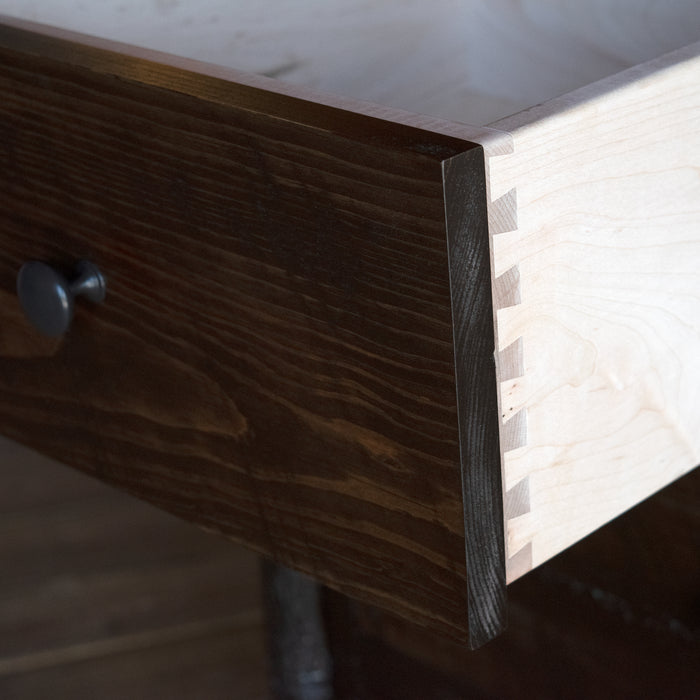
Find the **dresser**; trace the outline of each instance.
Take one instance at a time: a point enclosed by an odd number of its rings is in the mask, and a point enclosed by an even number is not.
[[[432,11],[413,2],[341,2],[286,9],[154,3],[154,15],[87,11],[59,18],[57,4],[23,10],[49,25],[5,16],[0,23],[0,298],[0,426],[3,434],[208,529],[234,539],[335,589],[474,648],[497,636],[505,624],[506,586],[700,464],[700,177],[700,43],[700,14],[691,2],[661,13],[656,4],[594,3],[588,10],[552,9],[545,3],[438,3]],[[231,62],[253,74],[220,65],[227,46]]]

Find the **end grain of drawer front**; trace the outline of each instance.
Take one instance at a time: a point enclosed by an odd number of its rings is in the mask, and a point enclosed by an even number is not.
[[[3,433],[146,499],[167,510],[247,544],[334,587],[476,646],[502,629],[505,582],[503,520],[483,149],[475,143],[5,25],[0,30],[0,185],[4,199],[0,214],[0,417]],[[13,293],[17,269],[29,258],[68,268],[79,258],[97,262],[108,281],[107,301],[97,309],[81,304],[70,332],[59,340],[43,340],[25,323]]]

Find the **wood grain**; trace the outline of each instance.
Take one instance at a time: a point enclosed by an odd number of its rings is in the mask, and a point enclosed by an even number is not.
[[[489,158],[489,187],[494,209],[508,201],[517,210],[508,223],[493,231],[493,268],[504,463],[504,488],[508,494],[527,480],[528,510],[518,498],[506,501],[508,581],[515,579],[700,464],[700,420],[697,408],[700,397],[700,293],[700,179],[696,176],[700,157],[700,44],[693,45],[492,125],[512,134],[513,154]]]
[[[502,529],[498,455],[494,453],[496,420],[482,149],[473,143],[10,27],[0,28],[0,182],[7,200],[0,217],[0,284],[5,322],[0,329],[0,418],[5,433],[199,524],[247,544],[338,589],[385,607],[465,642],[480,643],[502,628]],[[81,305],[69,335],[51,344],[36,338],[19,319],[12,289],[19,264],[33,257],[67,269],[79,257],[96,261],[108,279],[108,299],[99,309]],[[477,277],[450,281],[448,242],[453,260],[471,261]],[[465,513],[472,524],[485,514],[494,524],[465,547]]]

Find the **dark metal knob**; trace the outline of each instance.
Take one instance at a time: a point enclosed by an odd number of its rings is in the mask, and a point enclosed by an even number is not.
[[[95,303],[104,301],[106,290],[106,283],[98,268],[90,262],[84,260],[77,263],[71,280],[50,266],[40,261],[30,261],[24,264],[19,272],[17,280],[17,291],[20,302],[26,317],[39,331],[48,336],[60,336],[68,330],[74,314],[75,297],[81,295]]]

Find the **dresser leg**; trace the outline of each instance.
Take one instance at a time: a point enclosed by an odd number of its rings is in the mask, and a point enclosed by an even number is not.
[[[272,697],[276,700],[333,700],[332,660],[327,646],[320,599],[320,586],[309,578],[265,559],[263,566],[264,601],[266,614],[269,674]]]

